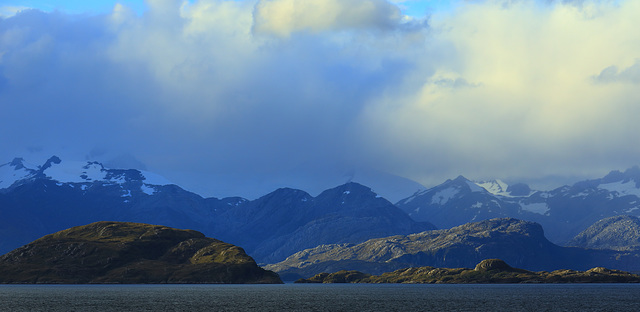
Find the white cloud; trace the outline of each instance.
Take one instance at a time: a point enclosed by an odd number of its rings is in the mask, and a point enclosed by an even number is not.
[[[0,129],[3,159],[10,159],[26,147],[63,148],[87,152],[98,146],[114,154],[130,154],[171,180],[209,195],[261,195],[278,186],[322,189],[354,167],[369,167],[413,178],[430,186],[462,173],[470,178],[494,177],[535,182],[549,175],[596,177],[611,169],[623,169],[639,162],[640,145],[632,143],[640,128],[634,117],[639,115],[637,84],[640,41],[636,23],[640,18],[640,2],[583,1],[578,5],[555,1],[485,1],[462,1],[450,11],[410,25],[400,17],[399,9],[391,2],[368,0],[351,1],[317,0],[230,1],[202,0],[193,2],[151,1],[148,12],[139,16],[120,4],[107,16],[77,16],[29,11],[1,20],[0,37]]]
[[[30,9],[28,7],[20,6],[0,6],[0,18],[8,18],[13,16],[22,11]]]
[[[433,77],[415,75],[415,82],[423,81],[422,86],[411,92],[403,90],[378,100],[363,120],[372,119],[371,130],[379,132],[372,149],[379,145],[381,136],[388,143],[387,150],[398,151],[395,164],[383,159],[395,171],[427,183],[433,183],[433,173],[447,171],[449,176],[464,174],[473,177],[531,178],[554,174],[568,175],[575,172],[594,176],[612,168],[630,166],[638,161],[638,148],[629,145],[630,133],[640,131],[638,124],[633,121],[635,114],[621,114],[621,112],[639,112],[636,104],[640,97],[632,86],[594,86],[590,77],[611,64],[633,64],[640,50],[640,36],[632,22],[640,17],[639,2],[623,1],[618,6],[602,2],[583,2],[581,6],[558,4],[541,5],[532,1],[513,2],[506,8],[499,0],[474,4],[470,3],[444,19],[434,16],[432,20],[435,36],[430,42],[446,42],[454,46],[454,53],[440,63]],[[600,78],[634,81],[637,66],[633,65],[622,71],[602,72]],[[449,84],[437,84],[439,74],[476,83],[476,88],[451,89]],[[426,164],[418,165],[422,158]]]

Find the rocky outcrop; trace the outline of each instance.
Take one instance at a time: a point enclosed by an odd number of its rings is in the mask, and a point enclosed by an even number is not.
[[[626,272],[598,267],[585,271],[562,270],[534,272],[511,267],[505,262],[499,259],[487,259],[478,263],[474,269],[462,268],[445,268],[425,267],[409,268],[382,274],[378,276],[363,273],[356,271],[340,271],[332,274],[324,273],[318,274],[308,279],[300,279],[295,283],[430,283],[466,284],[473,283],[640,283],[640,275],[633,274]]]
[[[628,255],[615,255],[609,252],[557,246],[546,239],[540,225],[536,223],[506,218],[466,224],[447,230],[428,231],[416,234],[373,239],[360,244],[323,245],[294,254],[282,262],[265,267],[277,272],[287,279],[298,277],[309,277],[322,272],[335,272],[341,270],[356,270],[371,274],[379,274],[403,268],[424,266],[443,267],[473,267],[476,263],[488,258],[499,258],[527,270],[554,270],[564,268],[583,270],[597,266],[608,266],[618,268],[623,265],[626,270],[637,270],[639,266],[636,261],[638,256]]]
[[[600,220],[579,234],[572,240],[569,243],[570,246],[574,246],[586,248],[601,249],[607,249],[623,251],[628,250],[640,250],[640,219],[634,216],[622,215]]]
[[[202,233],[190,230],[179,230],[163,226],[120,222],[99,222],[88,225],[76,227],[45,236],[31,243],[0,257],[0,283],[70,283],[74,284],[95,283],[282,283],[277,274],[258,267],[255,261],[245,253],[242,248],[211,238],[205,237]]]

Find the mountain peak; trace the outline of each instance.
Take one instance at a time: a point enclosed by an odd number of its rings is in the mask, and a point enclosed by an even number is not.
[[[137,181],[152,185],[166,185],[173,184],[161,176],[148,172],[140,171],[136,169],[107,169],[102,163],[95,161],[64,161],[59,157],[54,155],[47,159],[42,165],[29,167],[29,163],[25,163],[24,159],[19,157],[14,158],[11,162],[0,166],[0,189],[7,188],[20,181],[26,181],[32,179],[48,179],[63,183],[91,183],[95,182],[118,183]]]
[[[471,181],[462,175],[459,175],[459,176],[452,180],[452,181],[459,182],[464,182]]]
[[[14,167],[15,170],[17,170],[25,168],[24,164],[24,160],[25,159],[16,157],[8,164],[12,167]]]
[[[335,196],[339,194],[339,197],[348,197],[359,198],[359,200],[366,198],[377,198],[381,197],[370,188],[364,185],[360,184],[356,182],[348,182],[346,183],[325,191],[320,194],[317,198],[339,198]]]
[[[63,161],[60,158],[54,155],[47,160],[44,165],[41,166],[40,169],[41,172],[51,167],[53,163],[54,164],[59,164]]]
[[[635,166],[628,169],[623,172],[616,170],[609,172],[606,176],[601,179],[600,183],[604,184],[608,183],[619,182],[627,182],[633,179],[636,183],[640,183],[640,167]]]

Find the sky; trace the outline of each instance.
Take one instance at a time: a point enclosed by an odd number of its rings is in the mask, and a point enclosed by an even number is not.
[[[640,36],[636,21],[640,20],[640,0],[453,0],[449,1],[321,0],[195,0],[188,2],[168,0],[128,1],[37,1],[1,0],[0,11],[0,162],[46,155],[103,161],[114,166],[152,170],[181,186],[205,196],[243,196],[251,199],[281,187],[293,187],[316,193],[357,176],[404,177],[430,187],[461,175],[474,180],[501,179],[510,183],[525,182],[536,188],[549,188],[640,164],[640,122]]]

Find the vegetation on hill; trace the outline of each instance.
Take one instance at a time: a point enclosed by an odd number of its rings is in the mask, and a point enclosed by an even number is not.
[[[320,273],[308,279],[300,279],[295,283],[430,283],[454,283],[458,284],[477,283],[636,283],[640,282],[640,275],[598,267],[585,271],[563,270],[534,272],[521,269],[513,268],[500,259],[488,259],[478,263],[474,269],[464,268],[445,268],[423,267],[411,268],[398,270],[376,276],[356,271],[341,271],[334,273]]]
[[[211,238],[206,237],[200,232],[189,230],[179,230],[163,226],[122,222],[98,222],[87,225],[75,227],[45,236],[31,243],[0,257],[0,283],[71,283],[75,284],[92,283],[282,283],[277,274],[258,267],[255,261],[245,253],[242,248]]]

